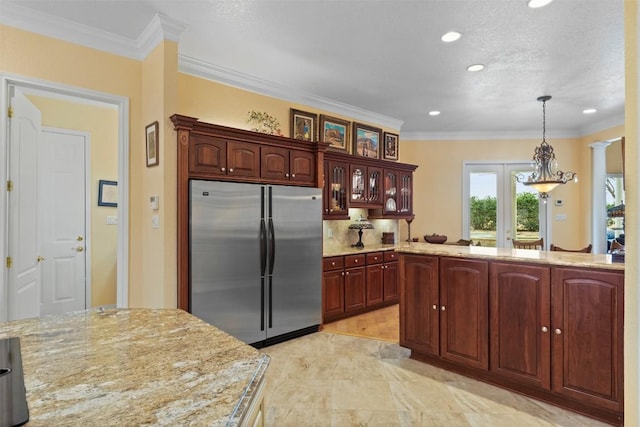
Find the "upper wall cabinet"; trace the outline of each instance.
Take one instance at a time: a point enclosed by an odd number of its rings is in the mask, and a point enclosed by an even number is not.
[[[324,219],[348,219],[348,208],[368,208],[370,218],[409,218],[413,216],[413,173],[418,166],[413,165],[350,155],[342,152],[329,151],[325,152],[325,206]]]

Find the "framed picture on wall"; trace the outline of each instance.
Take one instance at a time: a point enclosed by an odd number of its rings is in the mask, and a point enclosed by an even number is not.
[[[321,114],[319,120],[319,140],[322,142],[326,142],[330,143],[330,147],[336,148],[350,152],[350,122],[344,120]]]
[[[290,137],[294,139],[317,142],[316,130],[317,122],[317,115],[312,113],[294,109],[290,109]]]
[[[384,132],[384,142],[382,151],[384,159],[391,160],[398,160],[399,136],[395,134],[387,132]]]
[[[380,158],[379,152],[380,150],[380,142],[382,135],[382,131],[381,129],[354,122],[353,125],[353,154],[366,157],[375,158]]]
[[[99,180],[98,201],[98,206],[117,207],[118,193],[117,181]]]
[[[156,121],[146,126],[145,136],[146,134],[146,163],[147,167],[159,165],[159,125],[157,121]]]

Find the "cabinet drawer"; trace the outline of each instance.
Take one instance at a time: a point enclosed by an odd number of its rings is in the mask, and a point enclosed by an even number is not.
[[[384,254],[384,261],[386,262],[390,261],[394,261],[398,259],[398,255],[397,252],[393,251],[385,251]]]
[[[383,252],[374,252],[370,253],[366,253],[366,260],[367,264],[377,264],[383,262]]]
[[[343,258],[345,258],[344,263],[346,268],[356,267],[365,265],[365,254],[360,254],[358,255],[348,255]]]
[[[344,257],[340,256],[335,256],[337,257],[329,257],[323,258],[323,271],[327,271],[343,269],[344,267]]]

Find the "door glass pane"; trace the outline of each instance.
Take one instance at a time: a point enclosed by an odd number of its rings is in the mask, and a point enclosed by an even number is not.
[[[514,238],[518,240],[536,240],[540,238],[539,201],[538,193],[534,189],[524,185],[516,180],[515,176],[519,174],[527,176],[531,170],[526,171],[518,171],[512,172],[512,182],[514,184],[515,197],[512,198],[515,207],[512,211],[512,229],[516,231]]]
[[[470,172],[469,200],[470,238],[475,243],[479,242],[483,246],[496,247],[497,204],[497,173],[493,172]]]

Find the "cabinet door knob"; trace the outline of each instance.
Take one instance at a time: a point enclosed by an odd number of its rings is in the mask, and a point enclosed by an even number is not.
[[[334,266],[335,266],[335,262],[332,262],[331,265]]]
[[[437,305],[435,304],[433,304],[432,307],[433,310],[437,310]]]
[[[292,174],[291,177],[295,178],[295,174]]]
[[[233,168],[230,168],[229,171],[231,174],[233,172]]]
[[[562,333],[561,329],[557,328],[556,328],[554,332],[555,332],[556,335],[561,335]]]
[[[285,177],[289,177],[289,173],[285,173]]]
[[[546,326],[542,326],[541,331],[545,333],[548,332],[548,328]]]
[[[442,307],[441,305],[441,311],[445,311],[446,309],[447,308],[443,305]]]
[[[355,258],[354,263],[358,263],[358,259],[356,259]]]
[[[222,172],[225,172],[226,170],[225,166],[224,168],[223,166],[221,169]]]
[[[345,274],[345,272],[342,272],[341,275],[344,276]]]
[[[346,271],[346,275],[349,275],[351,273],[347,272]]]

